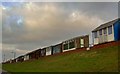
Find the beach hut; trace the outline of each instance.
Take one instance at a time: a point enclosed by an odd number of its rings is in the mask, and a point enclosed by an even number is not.
[[[40,56],[40,52],[41,54],[40,50],[42,49],[38,49],[36,50],[35,50],[27,54],[26,55],[26,59],[38,59]]]
[[[24,60],[24,56],[23,55],[19,56],[17,59],[16,57],[17,61],[18,62],[23,62]]]
[[[60,44],[53,45],[52,48],[52,54],[55,54],[63,52],[62,51],[62,43],[58,43]]]
[[[25,55],[24,56],[24,60],[29,60],[29,55],[27,54]]]
[[[78,48],[89,47],[89,35],[83,35],[85,36],[80,36],[72,38],[68,40],[62,42],[62,48],[63,52],[77,49]]]
[[[46,56],[53,54],[52,53],[52,46],[48,46],[50,47],[46,47]]]
[[[40,56],[42,57],[46,56],[46,48],[44,48],[40,50]]]
[[[96,28],[92,31],[92,35],[93,43],[94,45],[103,43],[107,42],[116,41],[120,40],[120,19],[117,19],[113,20],[104,24],[101,25]]]

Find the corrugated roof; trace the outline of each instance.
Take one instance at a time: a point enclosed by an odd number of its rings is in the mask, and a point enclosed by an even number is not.
[[[120,20],[120,19],[117,19],[113,20],[104,24],[101,25],[93,30],[92,32],[94,32],[104,28],[112,25],[119,20]]]

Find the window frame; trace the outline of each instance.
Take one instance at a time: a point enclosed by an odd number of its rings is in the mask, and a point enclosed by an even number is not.
[[[107,34],[107,30],[106,26],[103,30],[104,33],[102,34]]]
[[[69,49],[75,48],[75,43],[76,42],[73,41],[69,42]]]
[[[64,46],[64,50],[68,50],[69,48],[68,47],[68,43],[66,43],[62,46]]]
[[[102,35],[102,29],[99,30],[99,35]]]
[[[112,25],[108,27],[108,35],[112,34]]]
[[[98,38],[98,32],[96,30],[94,33],[94,38]]]

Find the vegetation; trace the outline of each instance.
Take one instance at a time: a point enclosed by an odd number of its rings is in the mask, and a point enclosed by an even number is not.
[[[45,57],[41,58],[37,60],[28,61],[20,63],[19,61],[19,63],[7,64],[3,64],[3,69],[9,72],[118,72],[118,46],[114,46],[112,47],[108,47],[100,49],[96,49],[88,51],[83,51],[71,53],[66,53],[61,55]]]

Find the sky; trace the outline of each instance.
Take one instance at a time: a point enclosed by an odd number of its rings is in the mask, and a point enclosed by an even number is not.
[[[91,31],[100,25],[107,22],[115,19],[118,18],[118,3],[116,2],[2,2],[1,6],[0,7],[0,12],[1,10],[2,14],[0,14],[2,20],[0,25],[2,25],[2,35],[2,40],[0,44],[1,46],[2,44],[2,53],[3,59],[8,59],[13,58],[13,53],[10,52],[16,52],[16,57],[36,49],[38,48],[42,48],[44,47],[53,45],[61,42],[68,39],[75,37],[89,34],[90,36],[90,43],[92,43],[91,40]]]

